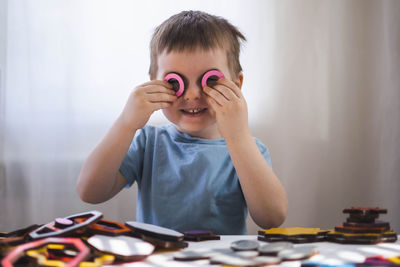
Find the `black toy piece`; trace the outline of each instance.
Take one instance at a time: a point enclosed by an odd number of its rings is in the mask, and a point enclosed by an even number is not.
[[[368,215],[385,214],[387,213],[387,209],[382,209],[378,207],[350,207],[352,208],[347,208],[343,210],[343,213],[354,214],[362,215],[366,216]]]
[[[134,231],[140,234],[153,237],[171,241],[182,241],[184,238],[184,234],[174,230],[159,226],[150,224],[132,221],[129,221],[124,224]]]
[[[323,230],[319,228],[290,227],[288,228],[272,228],[264,230],[260,230],[258,233],[258,240],[268,242],[279,242],[283,241],[295,243],[306,243],[321,242],[325,241],[326,233],[328,233],[328,230]]]
[[[141,239],[148,242],[152,244],[158,248],[165,249],[182,249],[188,247],[188,243],[183,241],[174,241],[164,240],[160,238],[143,235],[141,235]]]
[[[184,238],[184,234],[174,230],[150,224],[137,222],[133,221],[129,221],[124,224],[127,226],[133,231],[133,234],[138,235],[142,239],[153,244],[159,248],[174,249],[178,249],[188,247],[188,243],[183,242]]]
[[[215,234],[211,231],[207,230],[191,230],[189,231],[185,231],[184,234],[184,240],[191,241],[196,241],[194,242],[209,240],[220,240],[220,236]]]
[[[376,221],[372,223],[365,223],[349,222],[345,222],[344,221],[343,226],[350,227],[382,227],[388,230],[390,229],[390,225],[389,222],[382,221],[378,220],[374,220]]]
[[[350,214],[344,223],[335,227],[335,229],[327,234],[327,241],[328,241],[346,244],[376,244],[382,242],[395,242],[397,239],[397,234],[390,230],[390,224],[387,222],[376,220],[380,214],[386,214],[388,210],[377,207],[352,207],[343,210],[343,213]]]
[[[0,233],[0,246],[15,246],[24,243],[30,232],[40,227],[42,225],[38,225],[34,224],[25,228],[6,233]]]
[[[327,240],[331,242],[333,242],[345,244],[376,244],[382,242],[396,242],[397,240],[397,235],[396,233],[392,231],[388,231],[380,234],[376,233],[369,233],[357,234],[343,233],[335,231],[332,231],[327,234]]]

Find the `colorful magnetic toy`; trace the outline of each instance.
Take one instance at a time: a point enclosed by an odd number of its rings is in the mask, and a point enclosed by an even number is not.
[[[62,244],[47,244],[47,245],[39,248],[26,251],[26,255],[37,260],[37,264],[41,266],[65,266],[65,264],[72,260],[72,258],[76,256],[77,252],[72,248],[68,248]],[[54,252],[50,252],[51,249]]]
[[[141,239],[150,243],[154,245],[158,248],[163,249],[182,249],[188,247],[188,243],[183,241],[173,241],[167,240],[160,238],[144,235],[140,235],[140,237]]]
[[[35,230],[36,229],[42,225],[38,225],[34,224],[22,229],[16,230],[12,232],[6,233],[0,233],[0,246],[14,246],[25,242],[25,240],[31,231]]]
[[[352,207],[343,210],[343,213],[348,214],[349,214],[349,218],[348,216],[347,221],[349,223],[374,223],[377,218],[378,218],[380,214],[386,214],[388,210],[384,209],[380,209],[379,207]]]
[[[377,207],[353,207],[342,210],[344,214],[349,214],[349,216],[344,223],[335,227],[334,231],[330,231],[327,235],[327,241],[348,244],[374,244],[382,242],[395,242],[397,239],[397,234],[390,230],[390,224],[387,222],[376,220],[380,214],[386,214],[388,210]]]
[[[214,240],[220,240],[220,236],[215,234],[211,231],[207,230],[192,230],[188,231],[185,231],[184,234],[184,240],[190,241],[194,241],[199,242],[197,241]]]
[[[21,266],[69,266],[92,267],[141,260],[149,256],[157,249],[180,249],[188,247],[188,243],[183,241],[190,239],[194,241],[216,239],[218,236],[207,230],[195,230],[182,233],[174,230],[154,225],[132,221],[123,224],[102,219],[102,214],[97,211],[76,214],[63,218],[57,218],[52,222],[42,226],[34,225],[8,233],[0,233],[0,267]],[[175,260],[186,261],[201,259],[208,259],[210,263],[237,265],[254,266],[277,264],[282,261],[301,260],[306,259],[318,253],[317,248],[310,246],[296,246],[291,243],[304,243],[326,241],[348,244],[375,244],[381,242],[396,242],[397,234],[391,230],[388,222],[377,220],[380,214],[387,211],[376,207],[369,208],[353,207],[343,211],[349,214],[345,222],[335,227],[335,230],[323,230],[319,228],[305,228],[301,227],[281,228],[273,228],[259,231],[258,240],[271,242],[267,244],[261,244],[253,240],[240,240],[231,243],[231,247],[215,249],[209,248],[201,250],[186,250],[173,256]],[[374,264],[394,265],[400,263],[400,257],[386,258],[376,258],[368,258],[365,263],[358,263],[353,266],[370,266]],[[313,262],[308,262],[301,266],[323,266]],[[59,237],[47,237],[53,235]]]
[[[149,242],[153,244],[158,248],[169,249],[179,249],[188,247],[188,243],[184,242],[184,234],[181,233],[174,230],[154,225],[132,221],[129,221],[124,224],[132,230],[135,235],[140,237],[143,240]]]
[[[347,208],[343,210],[343,213],[353,214],[357,214],[366,216],[374,214],[385,214],[387,213],[387,209],[383,209],[378,207],[350,207],[352,208]]]
[[[346,233],[334,231],[329,231],[326,237],[327,241],[346,244],[376,244],[382,242],[397,242],[397,235],[394,231],[389,231],[382,233]]]
[[[343,226],[350,227],[382,227],[388,230],[390,229],[390,225],[389,222],[379,221],[381,220],[376,220],[372,223],[368,223],[356,222],[345,222],[344,221]]]
[[[335,227],[335,231],[346,233],[381,233],[385,232],[389,230],[389,227],[369,227],[363,226],[365,227],[351,226],[346,226],[343,224]]]
[[[174,230],[163,227],[150,224],[133,221],[129,221],[124,224],[127,226],[131,229],[140,234],[154,237],[172,241],[182,241],[184,238],[184,234]]]
[[[259,244],[257,241],[251,240],[240,240],[232,242],[230,248],[234,251],[246,251],[257,250],[259,246]]]
[[[343,210],[343,213],[349,214],[349,216],[344,223],[335,227],[334,230],[322,230],[318,228],[303,228],[299,227],[285,228],[273,228],[266,230],[260,230],[258,233],[258,240],[270,242],[283,241],[287,241],[295,243],[300,243],[319,242],[326,241],[347,244],[374,244],[382,242],[393,242],[397,241],[397,234],[390,230],[390,224],[387,222],[376,220],[380,214],[385,214],[388,210],[377,207],[352,207]]]
[[[258,240],[263,241],[271,242],[286,241],[296,243],[303,243],[320,242],[325,240],[325,236],[330,231],[316,228],[292,227],[287,228],[272,228],[265,230],[260,230],[258,233]]]
[[[100,234],[114,236],[120,235],[127,234],[131,232],[130,228],[121,223],[103,219],[100,219],[100,220],[94,223],[89,225],[85,230],[93,234]],[[74,220],[82,224],[86,220],[82,218],[78,218]]]
[[[56,236],[62,236],[83,228],[88,226],[96,222],[102,218],[102,213],[98,211],[90,211],[69,216],[65,218],[57,218],[52,222],[46,224],[33,231],[29,235],[29,237],[34,240],[44,238]],[[86,219],[82,222],[75,221],[76,219]]]
[[[93,253],[95,255],[88,259],[84,261],[79,264],[79,267],[98,267],[114,263],[115,259],[115,256],[108,254],[101,254],[97,256],[95,256],[96,253]]]
[[[172,84],[173,88],[173,89],[176,93],[176,96],[179,97],[182,95],[183,95],[185,87],[183,80],[179,74],[175,73],[169,73],[164,77],[164,81],[168,82],[168,83]]]
[[[374,256],[372,257],[367,257],[364,262],[365,265],[368,266],[397,266],[400,264],[399,257],[396,257],[386,258],[382,256]]]
[[[183,79],[178,73],[170,72],[172,73],[168,73],[164,78],[164,82],[165,81],[169,83],[173,86],[173,90],[176,92],[176,96],[179,97],[183,95],[184,93],[185,88],[185,84]],[[206,87],[207,86],[211,87],[215,85],[219,79],[223,78],[224,76],[220,71],[216,70],[209,70],[202,76],[201,83],[202,88]]]
[[[113,255],[118,259],[124,261],[141,260],[152,254],[155,248],[152,244],[137,238],[126,236],[114,236],[98,235],[94,235],[87,240],[88,243],[96,249],[101,252]]]
[[[218,80],[224,77],[224,76],[220,71],[216,70],[209,70],[211,71],[207,71],[203,76],[201,82],[201,84],[203,88],[207,86],[211,87],[215,85]]]
[[[51,237],[26,243],[18,246],[9,253],[1,262],[3,267],[13,267],[18,260],[25,255],[27,251],[40,248],[45,246],[49,244],[62,244],[71,249],[77,252],[75,256],[72,256],[68,262],[58,261],[52,262],[48,262],[48,259],[46,257],[42,257],[39,253],[32,252],[31,255],[36,256],[40,264],[50,266],[64,266],[69,267],[78,266],[80,262],[84,261],[86,259],[90,257],[90,251],[88,247],[78,238],[59,238]],[[46,265],[48,264],[55,264],[53,265]]]
[[[41,266],[63,266],[73,258],[77,255],[77,251],[74,250],[64,244],[48,244],[44,247],[41,247],[37,249],[34,249],[26,251],[26,255],[32,258],[37,258],[37,263]],[[98,267],[107,264],[111,264],[115,261],[115,256],[94,251],[91,254],[89,258],[79,263],[79,267]]]

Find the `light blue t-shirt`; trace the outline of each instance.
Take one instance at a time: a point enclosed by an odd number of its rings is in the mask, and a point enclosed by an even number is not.
[[[211,230],[217,234],[247,234],[246,226],[247,206],[232,162],[224,138],[211,140],[192,137],[187,134],[179,132],[174,125],[160,127],[146,126],[137,132],[125,157],[120,168],[121,172],[128,182],[128,188],[136,181],[138,185],[138,193],[136,217],[137,221],[161,226],[183,232],[189,230]],[[268,149],[255,137],[256,143],[267,162],[271,165]]]

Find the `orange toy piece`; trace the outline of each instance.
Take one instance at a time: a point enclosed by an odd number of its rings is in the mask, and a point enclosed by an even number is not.
[[[84,229],[87,230],[91,233],[96,234],[102,234],[106,235],[115,236],[124,234],[132,232],[130,228],[121,223],[103,219],[101,219],[95,223],[88,226],[88,227]],[[82,223],[87,219],[80,218],[75,220],[80,223]]]

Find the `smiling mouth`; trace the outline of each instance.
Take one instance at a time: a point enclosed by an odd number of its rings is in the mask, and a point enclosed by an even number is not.
[[[180,110],[184,113],[185,113],[193,115],[198,114],[205,111],[206,110],[208,109],[206,108],[200,108],[198,109],[184,109]]]

